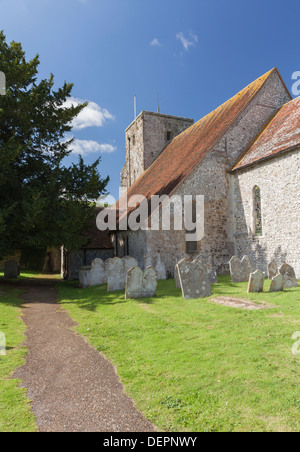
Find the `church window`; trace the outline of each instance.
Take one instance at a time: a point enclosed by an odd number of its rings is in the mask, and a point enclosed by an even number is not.
[[[253,190],[253,194],[254,210],[253,208],[254,216],[254,226],[255,236],[263,236],[262,219],[261,198],[261,192],[259,187],[255,186]]]
[[[135,146],[136,142],[135,135],[133,135],[133,146]]]
[[[167,134],[167,140],[168,142],[171,141],[171,137],[172,135],[170,131],[168,131]]]

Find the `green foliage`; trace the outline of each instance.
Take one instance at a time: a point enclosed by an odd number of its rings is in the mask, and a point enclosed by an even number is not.
[[[38,72],[39,60],[38,55],[27,62],[20,43],[7,44],[4,34],[0,31],[0,70],[6,74],[7,91],[5,96],[0,96],[0,236],[0,259],[17,249],[30,248],[39,250],[47,247],[64,245],[69,248],[81,246],[85,241],[81,233],[92,217],[94,211],[89,202],[105,192],[109,178],[101,179],[97,169],[100,159],[91,165],[86,165],[80,156],[78,164],[67,168],[63,166],[63,159],[70,154],[72,141],[65,140],[65,134],[71,131],[71,122],[87,104],[66,108],[62,106],[71,95],[73,84],[65,83],[61,88],[54,90],[54,79],[53,75],[38,82]]]
[[[59,298],[62,305],[79,325],[77,329],[92,345],[114,363],[127,392],[135,401],[138,407],[160,430],[175,431],[299,431],[300,425],[299,410],[300,406],[299,383],[300,357],[292,355],[293,333],[300,330],[300,306],[299,301],[300,287],[278,293],[268,293],[270,282],[266,281],[265,293],[257,294],[247,294],[247,283],[233,284],[228,277],[220,277],[220,283],[212,286],[213,296],[237,297],[267,304],[269,309],[254,310],[236,309],[216,304],[211,299],[193,300],[184,300],[175,285],[174,280],[159,281],[157,298],[125,301],[124,292],[108,293],[105,285],[87,289],[73,288],[71,283],[58,283]]]

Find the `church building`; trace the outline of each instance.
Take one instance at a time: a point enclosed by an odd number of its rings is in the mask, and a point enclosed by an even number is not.
[[[174,275],[175,264],[182,258],[195,256],[210,257],[219,274],[227,273],[229,269],[228,262],[234,254],[242,258],[245,254],[250,256],[256,268],[266,271],[268,263],[274,259],[279,265],[286,262],[293,266],[299,279],[300,275],[300,98],[292,99],[278,71],[274,69],[262,76],[215,110],[194,124],[191,119],[143,111],[126,130],[126,162],[121,174],[121,186],[127,189],[127,198],[137,195],[144,195],[148,201],[153,195],[204,196],[204,237],[194,242],[186,241],[186,230],[119,230],[112,232],[116,256],[132,255],[143,267],[145,256],[160,255],[170,276]]]

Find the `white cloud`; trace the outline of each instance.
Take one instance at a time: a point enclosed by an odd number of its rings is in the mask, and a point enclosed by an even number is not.
[[[114,117],[108,110],[101,107],[96,103],[91,101],[86,108],[83,109],[76,118],[72,121],[72,125],[73,129],[77,130],[81,130],[88,127],[102,127],[106,121],[115,119]],[[80,99],[72,97],[66,101],[63,106],[65,108],[70,108],[73,104],[73,106],[77,106],[82,104],[86,101]]]
[[[196,46],[196,45],[198,41],[198,36],[192,33],[189,34],[189,38],[185,37],[184,33],[180,32],[178,34],[177,32],[176,39],[179,40],[181,42],[185,50],[188,51],[190,46]]]
[[[150,45],[156,47],[161,47],[162,45],[158,39],[156,38],[155,38],[151,41]]]
[[[83,140],[75,139],[73,143],[70,145],[70,149],[72,149],[72,154],[79,154],[83,156],[85,156],[94,153],[110,153],[114,152],[117,148],[115,146],[108,144],[101,144],[96,141],[90,140]]]

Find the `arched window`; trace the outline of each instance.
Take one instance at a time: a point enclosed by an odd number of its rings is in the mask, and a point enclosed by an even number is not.
[[[192,235],[192,234],[196,235],[197,229],[196,227],[193,231],[186,231],[186,253],[189,254],[194,254],[198,252],[198,243],[197,239],[192,241],[187,239],[187,237]],[[194,201],[192,201],[192,219],[193,223],[196,223],[197,219],[197,215],[196,202]]]
[[[253,190],[253,203],[254,209],[253,207],[254,221],[254,226],[255,236],[262,236],[263,234],[262,221],[261,198],[261,194],[259,186],[255,186]]]

